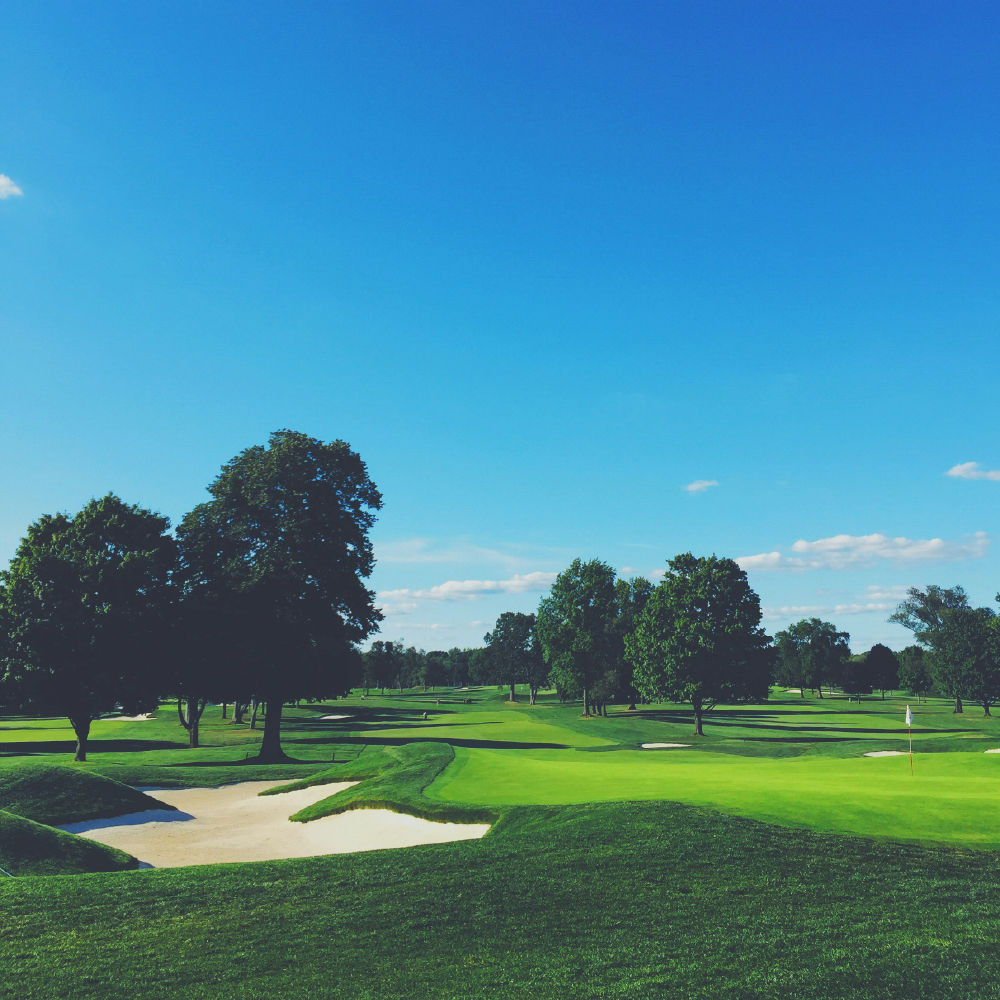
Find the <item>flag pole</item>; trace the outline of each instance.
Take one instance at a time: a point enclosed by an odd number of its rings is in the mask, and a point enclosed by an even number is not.
[[[908,729],[909,752],[909,756],[911,775],[913,774],[912,745],[912,712],[908,704],[906,707],[906,722]]]

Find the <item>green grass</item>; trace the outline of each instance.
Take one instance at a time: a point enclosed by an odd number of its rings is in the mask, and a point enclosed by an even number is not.
[[[766,998],[1000,998],[1000,757],[981,753],[1000,744],[1000,723],[974,711],[955,717],[944,700],[917,708],[914,777],[905,758],[864,759],[864,751],[905,747],[902,698],[854,704],[777,694],[766,705],[725,707],[709,716],[705,738],[694,740],[689,709],[664,704],[590,720],[548,695],[535,706],[505,704],[502,692],[481,690],[458,694],[410,692],[287,710],[285,748],[296,761],[269,767],[248,760],[261,736],[207,713],[202,728],[205,747],[190,752],[169,705],[149,723],[103,723],[87,765],[71,765],[56,720],[4,720],[0,734],[0,778],[25,761],[66,764],[72,774],[107,775],[129,784],[175,787],[267,778],[303,783],[361,782],[296,814],[301,822],[351,808],[386,807],[434,819],[496,822],[483,840],[393,851],[233,866],[0,880],[0,998],[158,998],[179,993],[191,998],[349,997],[354,998]],[[691,751],[642,751],[642,742],[694,742]]]
[[[74,875],[84,873],[118,871],[135,868],[139,862],[128,854],[33,821],[0,809],[0,867],[12,877],[46,875]],[[12,884],[14,880],[0,874],[0,880]]]

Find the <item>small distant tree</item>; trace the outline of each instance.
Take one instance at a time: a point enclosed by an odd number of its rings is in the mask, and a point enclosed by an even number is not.
[[[636,577],[628,580],[620,579],[616,581],[615,590],[618,607],[617,629],[621,640],[621,655],[620,666],[616,675],[621,694],[628,699],[628,710],[635,711],[637,700],[640,696],[634,681],[635,665],[630,656],[625,642],[626,638],[634,634],[641,614],[646,605],[653,590],[653,585],[647,577]]]
[[[471,649],[469,656],[469,680],[475,684],[483,686],[494,683],[492,679],[494,669],[492,661],[492,650],[488,647],[480,647]]]
[[[540,603],[536,617],[535,629],[549,672],[549,678],[564,699],[582,696],[584,715],[591,715],[591,691],[594,683],[619,667],[622,654],[622,638],[618,627],[619,609],[615,586],[616,574],[611,566],[599,560],[583,561],[576,558],[568,569],[559,574],[549,593]]]
[[[380,689],[381,694],[385,694],[386,688],[394,684],[398,675],[397,658],[402,654],[400,645],[391,641],[377,640],[371,644],[371,648],[362,654],[363,670],[362,676],[366,695],[372,687]]]
[[[446,684],[447,670],[448,652],[441,650],[433,650],[425,654],[423,661],[421,682],[425,690]]]
[[[815,689],[822,698],[822,683],[840,679],[843,662],[850,654],[848,633],[838,631],[833,624],[816,618],[801,620],[783,631],[777,633],[774,639],[776,655],[775,673],[778,682],[790,687],[798,687],[803,698],[807,689]]]
[[[842,680],[843,691],[848,695],[849,701],[855,697],[861,702],[863,695],[872,693],[873,687],[871,672],[867,663],[867,654],[857,654],[849,657],[843,665]]]
[[[176,560],[175,542],[167,533],[168,519],[110,494],[87,503],[77,515],[45,515],[29,527],[8,569],[0,575],[0,615],[6,640],[4,652],[7,691],[27,710],[68,716],[77,738],[76,761],[85,761],[92,720],[120,706],[128,714],[154,709],[164,678],[171,593],[170,576]]]
[[[898,670],[898,662],[894,653],[887,647],[880,643],[874,645],[866,655],[866,665],[873,688],[880,691],[883,701],[885,698],[885,692],[895,690],[899,687]]]
[[[469,661],[471,650],[457,647],[452,647],[448,652],[446,664],[447,678],[447,684],[456,688],[467,686],[469,682]]]
[[[535,615],[514,612],[504,612],[498,617],[494,629],[483,637],[491,652],[490,661],[492,665],[492,682],[509,687],[509,700],[515,703],[517,699],[515,685],[525,681],[533,652]]]
[[[543,651],[533,626],[531,647],[525,661],[524,670],[524,678],[529,690],[529,705],[535,705],[538,691],[549,683],[549,670],[544,658]]]
[[[899,669],[898,673],[900,687],[918,698],[918,704],[921,697],[926,697],[932,686],[930,667],[930,655],[923,647],[911,644],[898,653]]]
[[[703,714],[722,702],[732,703],[767,700],[772,668],[771,639],[760,626],[762,616],[758,596],[750,587],[745,573],[734,560],[715,557],[699,558],[687,552],[668,561],[668,570],[645,606],[634,634],[625,641],[628,654],[636,665],[635,682],[640,692],[651,700],[668,700],[692,704],[696,735],[703,735]]]
[[[915,587],[909,589],[907,598],[902,601],[888,620],[901,625],[913,632],[918,642],[932,650],[936,649],[944,619],[949,611],[969,608],[967,595],[962,587],[945,588],[931,584],[923,591]],[[942,660],[940,670],[935,669],[935,679],[938,690],[955,700],[954,714],[962,714],[962,705],[961,676],[952,673]]]

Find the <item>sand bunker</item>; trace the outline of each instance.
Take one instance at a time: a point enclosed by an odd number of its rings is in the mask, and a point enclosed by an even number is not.
[[[150,713],[140,714],[142,715],[130,716],[123,715],[109,716],[105,716],[96,721],[127,721],[131,722],[144,721],[148,721],[152,720],[154,716]]]
[[[289,816],[352,785],[356,782],[326,784],[269,796],[259,796],[259,792],[286,782],[258,781],[213,788],[171,789],[157,792],[157,797],[179,811],[155,810],[108,819],[72,824],[62,829],[125,851],[154,867],[163,867],[270,860],[356,852],[480,838],[490,829],[486,824],[437,823],[385,810],[358,809],[304,823],[290,822]]]
[[[863,756],[870,757],[881,757],[904,756],[908,755],[906,751],[892,750],[887,750],[883,751],[876,751],[866,752]]]
[[[988,749],[984,751],[984,753],[991,754],[996,754],[1000,753],[1000,748],[996,748],[992,749]]]
[[[683,748],[690,747],[692,744],[675,743],[656,742],[652,743],[645,743],[640,746],[645,749]]]
[[[346,719],[352,716],[345,714],[331,714],[320,717],[322,721],[329,721]]]

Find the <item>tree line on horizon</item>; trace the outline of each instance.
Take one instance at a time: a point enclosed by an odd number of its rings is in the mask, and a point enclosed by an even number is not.
[[[89,502],[76,514],[45,515],[30,526],[0,580],[0,704],[7,710],[66,716],[77,734],[77,760],[85,760],[91,722],[115,710],[137,715],[172,697],[193,748],[205,705],[233,701],[236,722],[251,708],[265,718],[258,760],[281,761],[281,707],[293,701],[344,696],[352,690],[492,684],[508,688],[512,702],[518,685],[527,685],[531,704],[540,689],[553,687],[563,701],[581,699],[584,715],[607,715],[607,705],[669,701],[691,705],[697,735],[702,735],[703,716],[717,705],[765,701],[773,681],[805,691],[838,685],[850,698],[902,688],[919,697],[932,692],[982,705],[987,715],[1000,696],[1000,624],[991,609],[971,607],[962,588],[913,588],[890,619],[913,631],[916,642],[897,655],[880,643],[863,655],[851,655],[848,634],[817,618],[805,619],[770,637],[763,628],[760,600],[735,560],[682,553],[669,560],[660,582],[620,578],[606,561],[577,559],[558,576],[534,613],[504,612],[479,648],[425,651],[378,639],[362,654],[360,644],[378,631],[382,615],[365,583],[375,564],[369,532],[383,501],[359,455],[341,440],[327,443],[283,429],[228,461],[208,488],[210,499],[184,516],[172,535],[167,518],[110,494]]]

